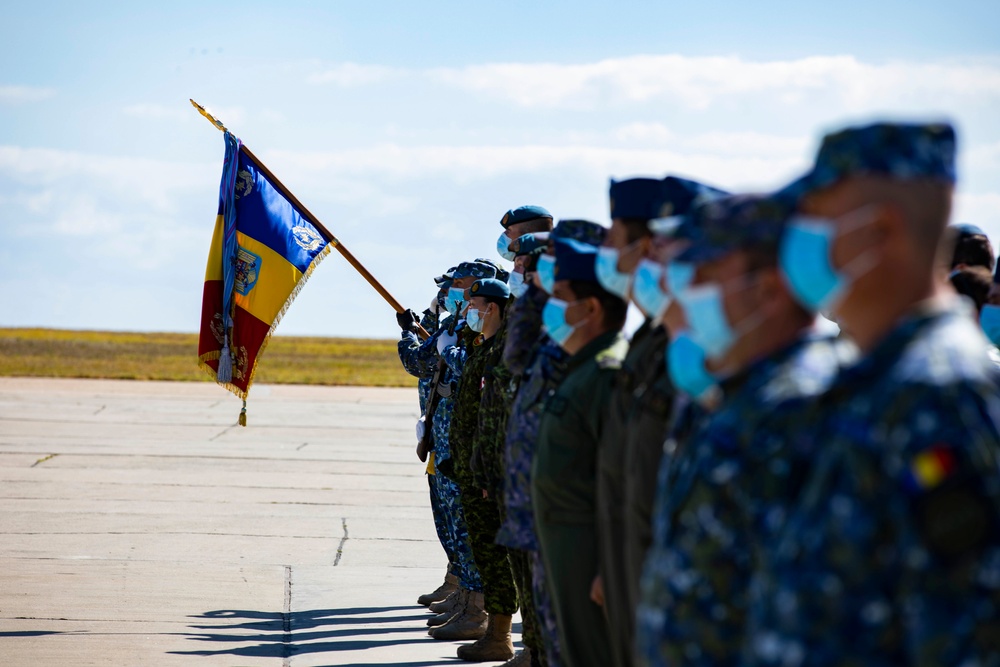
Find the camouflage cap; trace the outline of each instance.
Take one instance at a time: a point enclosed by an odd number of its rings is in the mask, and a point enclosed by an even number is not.
[[[547,248],[550,236],[550,232],[540,232],[536,233],[529,233],[521,236],[510,243],[509,250],[513,251],[516,256],[537,255],[542,253]]]
[[[480,279],[473,283],[469,289],[468,294],[470,298],[475,296],[499,299],[507,299],[510,295],[510,288],[503,282],[496,279]]]
[[[509,277],[509,272],[504,268],[493,260],[485,258],[477,258],[475,262],[488,265],[494,268],[495,274],[493,277],[507,284]]]
[[[558,222],[550,235],[550,241],[569,239],[592,245],[597,246],[602,245],[608,229],[592,221],[579,219],[565,219]]]
[[[453,281],[453,276],[457,267],[451,267],[443,274],[434,278],[434,282],[439,288],[444,289],[450,287]]]
[[[848,128],[826,135],[823,139],[812,170],[781,190],[778,194],[796,201],[806,193],[827,187],[848,176],[880,175],[899,180],[934,179],[954,184],[956,180],[956,137],[953,127],[946,123],[911,124],[897,123],[878,123],[866,126]]]
[[[727,195],[724,191],[687,179],[671,176],[662,179],[644,178],[636,178],[620,181],[612,181],[609,189],[610,211],[611,218],[627,218],[647,220],[651,231],[657,226],[653,221],[659,221],[683,214],[693,205],[706,199]]]
[[[743,194],[708,201],[694,208],[682,217],[676,236],[691,243],[676,258],[677,262],[695,264],[716,260],[733,251],[752,248],[776,252],[786,223],[794,210],[790,202],[776,196]]]
[[[595,269],[598,246],[573,239],[558,239],[555,243],[555,258],[554,275],[556,281],[565,280],[574,280],[592,282],[598,282]]]
[[[474,277],[478,279],[491,278],[495,278],[497,274],[497,267],[491,263],[480,260],[463,262],[458,265],[453,272],[452,279],[455,280],[467,277]]]
[[[505,213],[500,222],[505,229],[511,225],[539,219],[547,219],[550,221],[554,218],[549,211],[541,206],[528,205],[512,209]]]

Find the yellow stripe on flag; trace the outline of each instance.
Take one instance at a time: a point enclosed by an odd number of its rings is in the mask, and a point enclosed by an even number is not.
[[[282,310],[303,274],[283,257],[265,245],[240,232],[236,232],[239,247],[260,257],[259,269],[252,287],[244,294],[240,294],[238,289],[234,291],[235,303],[265,323],[272,324]]]
[[[206,270],[205,281],[223,281],[222,259],[224,228],[224,215],[217,215],[215,227]]]

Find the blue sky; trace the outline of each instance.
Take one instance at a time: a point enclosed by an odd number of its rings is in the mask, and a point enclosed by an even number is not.
[[[189,96],[212,108],[403,303],[420,308],[432,297],[431,276],[463,259],[492,255],[502,212],[525,203],[544,204],[558,217],[588,217],[606,223],[607,178],[675,173],[733,189],[761,190],[777,186],[807,167],[822,130],[874,118],[951,118],[961,133],[960,183],[956,219],[978,223],[1000,242],[1000,39],[1000,2],[856,2],[837,3],[586,3],[339,3],[20,3],[0,9],[0,325],[127,330],[196,331],[201,285],[214,216],[223,149],[222,137],[187,105]],[[393,312],[335,253],[318,269],[277,333],[395,337]]]

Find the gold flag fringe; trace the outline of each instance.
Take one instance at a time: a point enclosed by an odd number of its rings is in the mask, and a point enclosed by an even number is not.
[[[231,382],[223,383],[217,381],[217,371],[211,368],[207,362],[219,359],[221,350],[216,350],[205,353],[199,357],[199,366],[207,372],[217,383],[243,400],[243,405],[238,422],[241,426],[246,426],[246,400],[255,376],[258,364],[276,328],[287,311],[316,268],[330,253],[336,244],[329,241],[324,248],[313,260],[302,277],[297,283],[272,322],[269,330],[258,351],[251,369],[246,392]]]

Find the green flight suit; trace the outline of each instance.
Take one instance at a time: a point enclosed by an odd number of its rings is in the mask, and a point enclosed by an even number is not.
[[[532,471],[532,490],[538,537],[560,635],[564,660],[571,667],[590,665],[605,667],[612,662],[607,622],[603,611],[588,598],[592,581],[599,569],[596,497],[598,448],[606,421],[607,405],[611,397],[614,380],[627,351],[627,342],[618,330],[597,337],[569,359],[565,378],[547,399],[539,430],[538,448]]]

